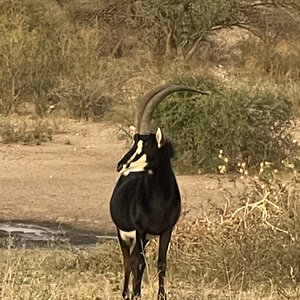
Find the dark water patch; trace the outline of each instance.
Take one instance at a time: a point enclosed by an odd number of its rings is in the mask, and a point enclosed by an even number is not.
[[[6,222],[8,221],[0,221],[0,248],[5,248],[9,247],[18,248],[50,247],[75,246],[80,248],[84,248],[94,246],[95,244],[110,240],[116,239],[116,237],[111,235],[105,235],[100,232],[79,230],[75,229],[70,226],[47,224],[38,224],[14,221]]]

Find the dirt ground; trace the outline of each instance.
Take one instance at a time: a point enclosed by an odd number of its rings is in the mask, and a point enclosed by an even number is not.
[[[109,215],[109,200],[118,176],[116,169],[116,164],[126,151],[126,141],[118,139],[117,127],[103,123],[79,123],[72,123],[66,133],[53,136],[53,141],[39,146],[11,145],[0,144],[0,220],[14,220],[37,223],[64,224],[76,229],[95,231],[104,234],[114,234],[115,230]],[[197,176],[177,176],[183,200],[183,210],[188,216],[206,218],[223,213],[225,209],[234,209],[240,202],[247,188],[241,179],[234,180],[225,176],[209,175],[201,175]],[[232,202],[229,201],[229,193]]]

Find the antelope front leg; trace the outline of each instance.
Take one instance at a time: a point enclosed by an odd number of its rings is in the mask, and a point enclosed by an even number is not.
[[[169,230],[160,235],[159,246],[158,267],[159,284],[158,295],[158,300],[167,300],[164,287],[164,282],[166,270],[166,260],[169,243],[171,238],[172,230]]]
[[[130,251],[130,245],[129,245],[123,240],[122,239],[119,230],[118,231],[118,237],[119,241],[123,256],[124,274],[124,282],[122,294],[122,298],[125,300],[129,300],[130,299],[130,295],[128,287],[131,270]]]

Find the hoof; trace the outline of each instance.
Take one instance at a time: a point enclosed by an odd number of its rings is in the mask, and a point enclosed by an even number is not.
[[[122,299],[125,300],[130,300],[130,297],[129,293],[127,293],[123,292],[122,295]]]

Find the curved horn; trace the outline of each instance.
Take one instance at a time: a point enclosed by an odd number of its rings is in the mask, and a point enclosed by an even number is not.
[[[160,92],[169,87],[171,86],[169,85],[162,85],[155,88],[154,88],[147,93],[146,94],[141,100],[138,104],[137,112],[136,115],[135,120],[135,124],[136,132],[139,133],[140,131],[141,120],[145,109],[150,99]]]
[[[185,86],[177,85],[172,85],[167,87],[158,93],[155,94],[147,103],[142,116],[140,124],[139,133],[142,134],[149,134],[150,132],[150,122],[152,114],[152,113],[156,107],[159,103],[161,101],[170,94],[179,91],[190,91],[198,93],[205,95],[210,95],[207,93],[199,90],[195,88]]]

